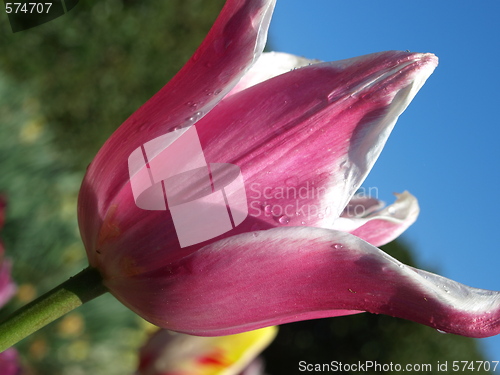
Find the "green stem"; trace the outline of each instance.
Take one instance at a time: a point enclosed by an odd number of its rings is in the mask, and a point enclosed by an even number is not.
[[[95,268],[88,267],[68,280],[15,312],[0,324],[0,353],[36,331],[83,304],[107,292],[99,273]]]

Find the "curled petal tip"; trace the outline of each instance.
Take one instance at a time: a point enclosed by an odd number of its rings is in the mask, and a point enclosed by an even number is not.
[[[435,54],[431,53],[422,53],[421,55],[421,59],[423,62],[432,66],[435,68],[438,64],[439,60],[437,56]]]
[[[400,193],[393,193],[396,197],[396,201],[383,209],[384,203],[374,198],[363,196],[354,196],[349,203],[340,218],[334,221],[330,228],[332,229],[345,231],[355,235],[377,247],[388,243],[397,238],[410,226],[416,221],[420,211],[417,199],[407,191]]]

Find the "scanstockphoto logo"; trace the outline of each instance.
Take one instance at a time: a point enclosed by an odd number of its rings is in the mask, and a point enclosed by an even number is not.
[[[289,178],[286,182],[285,186],[264,186],[259,183],[251,183],[249,189],[250,209],[249,216],[259,217],[264,216],[273,218],[281,224],[287,224],[291,218],[296,217],[301,218],[296,224],[307,225],[311,221],[316,222],[321,219],[337,217],[335,202],[329,199],[328,189],[323,185],[317,187],[314,181],[306,181],[299,184],[297,179]],[[378,198],[378,189],[375,187],[360,188],[341,214],[344,217],[362,217],[375,211],[383,207],[383,203]]]
[[[141,209],[155,211],[170,211],[177,236],[181,247],[191,246],[214,238],[231,230],[241,224],[249,215],[255,217],[271,217],[283,225],[289,224],[291,217],[302,217],[298,225],[308,225],[307,221],[326,218],[333,213],[330,206],[321,206],[318,202],[326,202],[326,188],[314,186],[314,182],[307,181],[299,186],[284,186],[272,187],[254,183],[249,186],[248,204],[244,180],[240,169],[237,165],[226,163],[207,163],[195,126],[193,125],[175,130],[153,139],[136,148],[129,156],[128,165],[131,188],[136,206]],[[375,188],[371,188],[367,191],[361,190],[346,208],[342,216],[360,217],[373,210],[381,202],[371,197],[372,203],[368,202],[364,198],[367,193],[377,197],[379,191]]]
[[[20,1],[12,2],[4,0],[5,8],[13,34],[14,33],[32,28],[53,20],[64,15],[71,10],[78,4],[79,0],[58,0],[36,1]]]
[[[251,199],[250,208],[250,215],[256,217],[261,216],[265,216],[277,218],[280,223],[288,222],[293,216],[299,216],[305,219],[316,217],[321,219],[331,214],[331,206],[323,207],[317,203],[323,201],[328,189],[324,187],[319,187],[315,186],[314,182],[307,181],[300,186],[263,186],[259,183],[251,183],[249,198]],[[304,220],[303,225],[307,224]]]
[[[154,139],[135,149],[128,158],[128,163],[131,187],[136,205],[143,210],[170,210],[180,246],[185,247],[206,241],[227,232],[242,223],[248,214],[248,208],[244,183],[239,166],[227,163],[207,163],[205,159],[196,129],[194,125],[170,132]]]

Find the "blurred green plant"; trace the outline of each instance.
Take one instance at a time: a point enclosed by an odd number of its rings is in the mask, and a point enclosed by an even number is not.
[[[18,285],[18,293],[12,302],[0,312],[1,317],[30,301],[85,267],[87,263],[84,249],[79,238],[76,220],[76,198],[82,174],[70,170],[63,155],[51,146],[51,132],[39,110],[38,100],[31,96],[28,87],[11,81],[0,75],[0,190],[7,198],[8,202],[5,227],[2,234],[6,249],[6,256],[13,260],[13,277]],[[135,352],[145,337],[139,319],[108,294],[31,336],[17,346],[32,374],[67,374],[90,373],[123,374],[135,366]]]
[[[54,131],[54,141],[63,155],[72,166],[80,170],[88,165],[102,144],[124,120],[164,85],[185,63],[206,35],[223,5],[224,0],[174,0],[155,2],[120,0],[92,1],[81,1],[71,12],[48,23],[13,35],[7,21],[1,25],[0,50],[0,69],[9,76],[19,81],[29,82],[30,90],[40,101],[40,113]]]

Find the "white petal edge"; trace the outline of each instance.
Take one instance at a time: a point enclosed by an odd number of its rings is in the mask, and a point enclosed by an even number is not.
[[[420,209],[416,197],[406,191],[402,193],[393,193],[396,197],[396,201],[392,204],[380,210],[373,212],[368,212],[364,215],[360,212],[356,212],[356,216],[346,217],[341,216],[333,222],[333,225],[328,229],[338,230],[346,232],[351,232],[359,228],[372,220],[382,220],[400,224],[406,222],[408,226],[414,223],[419,215]],[[357,205],[353,210],[356,211],[356,209]],[[380,200],[381,205],[384,204]]]
[[[228,93],[226,97],[236,94],[238,92],[274,77],[298,68],[321,62],[320,60],[309,59],[286,53],[278,52],[266,52],[261,54],[257,60],[245,74],[234,88]]]

